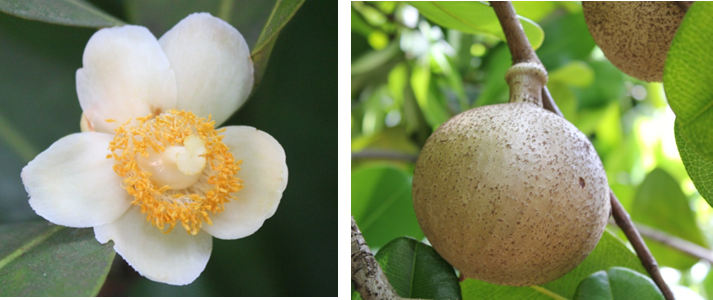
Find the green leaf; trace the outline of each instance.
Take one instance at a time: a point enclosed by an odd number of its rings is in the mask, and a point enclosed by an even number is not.
[[[250,1],[246,2],[240,2],[240,5],[220,5],[224,3],[233,3],[216,0],[195,1],[183,0],[179,1],[165,0],[142,1],[138,0],[127,0],[127,18],[133,23],[148,27],[155,35],[159,37],[188,15],[197,12],[207,12],[220,17],[238,29],[245,39],[250,48],[255,70],[254,74],[255,78],[253,92],[260,82],[267,67],[268,61],[278,35],[284,27],[292,18],[305,0]]]
[[[713,160],[708,159],[697,153],[686,139],[682,136],[679,122],[677,118],[674,127],[674,131],[676,142],[681,159],[694,185],[702,197],[713,207]]]
[[[617,266],[629,268],[639,272],[645,272],[637,256],[623,244],[623,242],[606,230],[596,247],[581,264],[561,278],[541,286],[529,287],[516,287],[497,285],[473,279],[467,279],[461,283],[463,299],[551,299],[555,296],[567,298],[572,298],[579,283],[585,278],[595,272]]]
[[[557,2],[551,1],[512,1],[512,5],[514,6],[516,12],[521,16],[529,19],[533,21],[538,22],[547,16],[554,11],[557,7]]]
[[[351,212],[370,247],[378,248],[395,238],[406,235],[419,239],[424,237],[416,218],[413,207],[411,186],[412,182],[412,176],[401,170],[394,167],[383,165],[373,165],[368,167],[361,168],[352,172],[351,177],[352,192],[351,197]]]
[[[495,13],[490,6],[482,2],[447,2],[429,1],[419,2],[411,1],[408,3],[418,9],[420,14],[439,25],[444,27],[458,30],[465,33],[477,33],[494,35],[505,42],[505,36]],[[523,27],[525,33],[534,50],[539,48],[544,39],[544,32],[538,24],[524,17],[518,16]]]
[[[113,243],[101,244],[96,240],[92,229],[82,229],[68,228],[51,224],[45,221],[41,222],[0,225],[0,288],[0,296],[94,296],[98,293],[106,278],[114,257]]]
[[[607,299],[615,300],[636,299],[665,299],[653,281],[648,277],[638,272],[626,268],[618,267],[613,267],[606,271],[598,271],[582,281],[577,289],[574,300],[587,300],[594,299],[598,300]]]
[[[483,71],[488,75],[485,79],[483,88],[475,103],[475,106],[481,106],[507,102],[509,98],[508,92],[509,88],[506,81],[504,80],[506,72],[512,64],[511,55],[506,45],[502,44],[492,49],[488,55],[484,59]]]
[[[412,70],[410,82],[416,99],[418,104],[421,109],[428,124],[435,128],[439,126],[450,118],[451,115],[445,105],[441,101],[443,96],[441,92],[436,89],[435,84],[431,78],[432,75],[429,64],[417,65]]]
[[[711,130],[713,123],[713,92],[713,74],[710,70],[713,65],[713,54],[710,50],[713,46],[713,40],[700,37],[708,37],[713,35],[713,25],[710,21],[710,17],[713,13],[713,3],[697,2],[688,11],[680,25],[669,50],[665,65],[663,81],[666,95],[671,108],[677,117],[680,133],[689,142],[689,146],[702,156],[708,159],[713,159],[713,130]]]
[[[268,60],[275,43],[279,34],[284,27],[292,18],[300,7],[301,7],[305,0],[277,0],[268,20],[265,24],[255,45],[251,53],[255,69],[254,73],[255,79],[255,86],[257,86],[262,78],[267,67]]]
[[[688,200],[682,191],[677,181],[663,169],[655,169],[648,174],[640,186],[633,203],[631,211],[632,220],[647,226],[658,229],[672,235],[689,241],[704,247],[708,247],[700,230],[696,223],[694,214],[690,207]],[[658,242],[645,238],[646,243],[659,264],[683,270],[687,269],[694,265],[698,260],[691,257]]]
[[[375,257],[381,266],[390,283],[401,297],[407,298],[430,299],[461,299],[461,292],[458,279],[452,266],[447,262],[431,247],[411,238],[400,237],[390,242],[378,251]]]
[[[584,60],[590,55],[596,44],[590,34],[580,7],[580,12],[568,14],[564,14],[560,16],[552,16],[553,19],[543,25],[544,31],[547,37],[540,48],[536,51],[538,56],[547,70],[554,70],[574,60]]]
[[[411,238],[401,237],[391,241],[378,251],[375,257],[391,284],[399,296],[406,298],[425,299],[462,299],[459,282],[454,270],[432,247]],[[352,288],[351,299],[356,300],[362,299],[361,295]]]
[[[86,2],[81,0],[0,0],[0,11],[22,18],[49,23],[74,26],[99,28],[106,27],[119,26],[125,23],[105,13]]]
[[[575,87],[585,88],[591,85],[594,80],[594,72],[589,65],[582,61],[573,61],[551,72],[548,77],[548,83],[553,82],[557,82],[569,85]]]
[[[594,72],[594,82],[586,88],[576,89],[575,94],[577,97],[580,109],[598,108],[604,106],[610,102],[618,99],[624,95],[625,89],[623,73],[614,66],[608,61],[587,61]]]

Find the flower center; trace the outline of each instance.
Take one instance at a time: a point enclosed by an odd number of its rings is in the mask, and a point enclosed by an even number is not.
[[[123,177],[122,186],[134,199],[131,203],[140,207],[151,223],[165,233],[169,233],[179,221],[188,232],[194,235],[198,233],[204,221],[212,225],[208,212],[215,214],[223,211],[225,203],[236,199],[232,194],[243,188],[242,180],[235,176],[240,169],[241,161],[236,161],[218,134],[225,130],[214,130],[214,121],[198,118],[191,112],[172,110],[157,116],[150,115],[126,122],[115,130],[116,134],[109,147],[112,152],[107,158],[113,158],[115,162],[113,169],[119,176]]]

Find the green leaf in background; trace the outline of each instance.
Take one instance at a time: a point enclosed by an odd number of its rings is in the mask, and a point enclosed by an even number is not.
[[[0,0],[0,11],[22,18],[56,24],[85,27],[92,27],[97,28],[117,26],[123,25],[124,23],[110,15],[105,13],[86,2],[81,0]]]
[[[473,1],[465,2],[449,2],[427,1],[421,2],[411,1],[408,3],[418,9],[420,14],[439,25],[448,28],[458,30],[465,33],[469,33],[492,34],[505,42],[505,36],[494,11],[486,3]],[[544,39],[544,32],[537,23],[521,16],[518,16],[528,39],[534,50],[539,48]]]
[[[561,278],[541,286],[527,287],[516,287],[497,285],[473,279],[467,279],[461,283],[463,299],[501,299],[506,300],[511,299],[515,300],[550,299],[557,297],[572,298],[580,282],[595,272],[617,266],[625,267],[642,273],[646,273],[637,256],[623,244],[623,242],[606,230],[596,247],[581,264]]]
[[[557,82],[566,84],[570,86],[584,88],[588,87],[593,83],[595,74],[591,67],[585,62],[576,60],[578,61],[573,61],[549,73],[548,78],[548,83],[553,82]]]
[[[216,0],[196,1],[182,0],[178,1],[162,0],[147,1],[133,0],[127,0],[127,18],[132,23],[148,27],[155,36],[159,37],[188,15],[192,13],[204,11],[221,18],[238,29],[245,39],[250,48],[255,69],[254,73],[256,86],[260,83],[276,39],[280,32],[291,19],[304,2],[303,0],[247,1],[249,0],[223,1]],[[213,7],[207,11],[206,7]],[[253,88],[253,92],[257,89]]]
[[[687,198],[682,191],[677,181],[663,169],[653,169],[646,177],[640,186],[632,204],[631,215],[632,220],[647,226],[658,229],[669,234],[689,241],[704,247],[708,247],[696,222],[694,214],[691,209]],[[698,260],[682,253],[658,242],[645,238],[646,243],[659,264],[683,270],[687,269],[694,265]]]
[[[638,272],[626,268],[618,267],[613,267],[606,271],[598,271],[582,281],[577,289],[574,300],[603,300],[607,299],[614,300],[639,299],[665,299],[653,281],[648,277]]]
[[[382,165],[373,165],[368,167],[361,168],[352,172],[351,177],[352,192],[351,197],[351,212],[360,228],[368,245],[373,248],[378,248],[398,237],[406,235],[421,240],[424,236],[417,221],[413,207],[411,186],[412,182],[412,176],[401,170],[390,166]]]
[[[436,89],[434,82],[432,82],[431,77],[432,76],[429,64],[417,65],[412,70],[410,82],[416,99],[418,104],[421,109],[428,124],[435,128],[436,128],[449,119],[451,116],[445,104],[440,101],[443,96],[440,91]]]
[[[432,247],[411,238],[402,237],[391,241],[378,251],[375,257],[381,266],[390,283],[401,297],[407,298],[430,299],[461,299],[460,284],[452,266],[442,258]]]
[[[95,296],[103,285],[115,255],[112,242],[103,245],[96,241],[92,228],[82,229],[68,228],[51,224],[45,221],[41,222],[0,225],[0,296]]]
[[[558,16],[553,14],[552,19],[542,25],[547,37],[540,48],[536,52],[538,56],[547,70],[554,70],[574,60],[584,60],[589,56],[596,45],[588,30],[580,5],[580,12]]]
[[[504,79],[508,69],[512,64],[511,55],[506,45],[505,44],[501,44],[491,50],[487,57],[485,57],[482,69],[489,75],[485,79],[484,86],[475,103],[475,106],[481,106],[500,103],[504,103],[508,101],[509,97],[508,93],[509,89],[507,83]]]
[[[681,134],[680,124],[677,119],[674,126],[674,130],[677,147],[682,161],[685,167],[687,172],[696,188],[702,197],[713,207],[713,161],[704,157],[696,152]]]
[[[598,108],[606,105],[610,102],[618,99],[623,96],[626,91],[624,83],[623,73],[614,66],[608,61],[590,61],[587,62],[595,74],[594,80],[591,85],[586,88],[575,90],[580,109],[585,108]]]
[[[713,40],[709,38],[700,38],[713,36],[713,25],[710,21],[710,17],[713,13],[713,3],[703,2],[696,2],[687,12],[671,44],[666,60],[663,79],[665,92],[671,108],[676,115],[680,133],[686,140],[689,146],[702,156],[710,160],[713,159],[713,107],[713,74],[710,70],[713,66]]]

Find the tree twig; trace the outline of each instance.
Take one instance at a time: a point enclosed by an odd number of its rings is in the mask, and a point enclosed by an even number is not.
[[[634,225],[642,236],[661,243],[671,248],[689,255],[697,259],[701,259],[713,263],[713,251],[684,239],[682,239],[659,230],[645,225],[634,222]],[[610,220],[609,224],[616,225],[616,223]]]
[[[400,299],[388,280],[383,271],[371,252],[362,235],[352,215],[351,222],[351,259],[352,281],[356,290],[359,292],[364,300],[377,299]]]
[[[675,299],[672,292],[661,276],[657,262],[650,252],[630,217],[619,201],[615,194],[610,189],[610,195],[612,210],[612,215],[617,224],[622,230],[632,245],[643,266],[649,273],[654,282],[656,283],[666,299]]]
[[[614,218],[631,243],[643,265],[659,288],[666,299],[675,299],[670,289],[661,276],[658,266],[654,257],[650,253],[639,233],[633,225],[629,216],[612,191],[610,189],[610,199]],[[506,37],[508,45],[513,58],[513,64],[521,62],[534,62],[541,63],[534,51],[531,47],[526,37],[512,5],[509,1],[501,2],[490,2],[500,22]],[[558,115],[563,116],[552,99],[545,87],[543,87],[543,107],[548,108]]]

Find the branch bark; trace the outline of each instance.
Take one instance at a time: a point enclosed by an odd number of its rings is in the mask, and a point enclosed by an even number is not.
[[[655,259],[651,254],[637,230],[633,225],[629,216],[612,191],[610,189],[610,199],[614,218],[631,243],[643,265],[659,288],[666,299],[675,299],[672,292],[661,276],[658,266]],[[499,2],[490,2],[500,22],[506,37],[508,45],[513,58],[513,64],[524,62],[535,62],[541,64],[525,35],[514,9],[512,5],[509,1]],[[563,116],[545,86],[542,91],[543,99],[543,107],[561,116]]]
[[[362,235],[352,215],[351,222],[351,259],[352,281],[356,290],[359,292],[364,300],[379,299],[401,299],[390,284],[383,271],[371,252]]]

